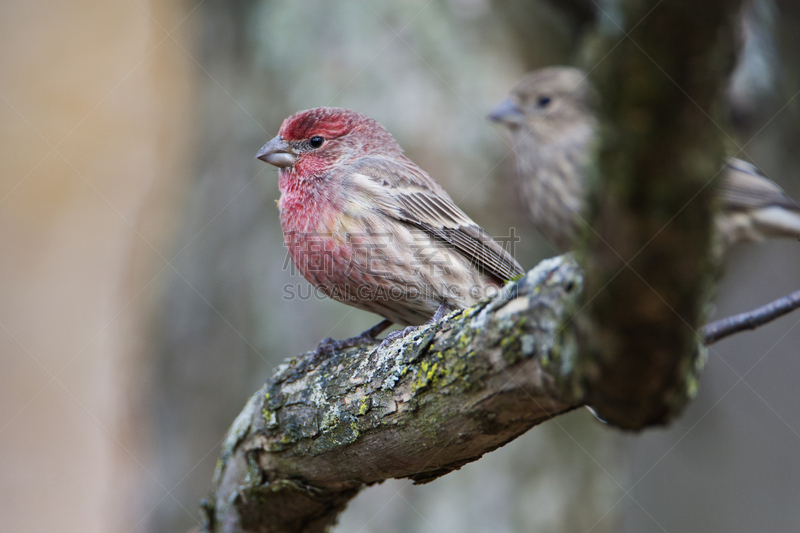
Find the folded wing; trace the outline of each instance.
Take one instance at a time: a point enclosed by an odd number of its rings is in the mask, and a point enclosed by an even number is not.
[[[767,178],[753,165],[738,159],[731,159],[721,179],[719,191],[722,204],[722,215],[720,219],[720,228],[726,240],[730,243],[738,241],[759,240],[769,237],[800,237],[800,204],[790,197],[776,184]]]
[[[364,157],[356,164],[351,178],[354,185],[374,201],[374,206],[384,214],[423,230],[456,250],[480,271],[493,277],[502,282],[525,273],[517,261],[498,243],[458,208],[446,192],[423,171],[407,158],[399,161],[377,157]]]

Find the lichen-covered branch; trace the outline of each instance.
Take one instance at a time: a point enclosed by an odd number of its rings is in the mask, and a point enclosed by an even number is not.
[[[226,439],[214,479],[211,499],[204,504],[207,532],[322,532],[362,487],[391,478],[407,477],[423,483],[456,469],[511,440],[537,424],[581,405],[580,400],[563,395],[548,367],[568,376],[576,344],[569,341],[570,319],[581,293],[582,279],[578,266],[568,255],[543,262],[522,279],[505,287],[496,299],[466,310],[452,313],[437,324],[418,328],[415,332],[381,349],[376,345],[361,345],[324,358],[306,356],[289,360],[278,369],[270,382],[255,394],[234,423]]]
[[[571,256],[563,256],[543,262],[521,280],[506,287],[496,299],[453,314],[385,347],[364,344],[318,360],[311,353],[286,361],[264,387],[253,395],[228,432],[216,470],[211,498],[203,504],[205,532],[310,532],[324,531],[361,488],[387,479],[405,477],[425,483],[456,469],[511,440],[537,424],[584,404],[580,389],[564,389],[576,372],[576,331],[572,319],[582,292],[582,273]],[[698,372],[691,368],[685,376],[687,396],[696,392]],[[763,315],[774,303],[743,315]],[[754,328],[784,314],[772,312]],[[711,325],[740,321],[738,315]],[[784,298],[796,303],[797,294]]]

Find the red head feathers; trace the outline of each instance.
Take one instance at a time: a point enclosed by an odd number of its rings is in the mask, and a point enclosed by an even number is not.
[[[322,137],[326,142],[340,139],[353,148],[361,147],[363,151],[378,149],[383,150],[392,149],[402,152],[399,146],[393,138],[384,127],[374,120],[360,113],[342,108],[333,108],[321,107],[298,112],[284,120],[278,135],[285,141],[294,142],[311,139],[316,136]]]

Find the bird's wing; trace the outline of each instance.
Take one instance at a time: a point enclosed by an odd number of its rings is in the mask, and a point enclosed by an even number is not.
[[[503,281],[511,279],[524,273],[520,265],[507,251],[457,207],[447,193],[428,175],[407,158],[400,160],[376,157],[364,157],[355,163],[351,177],[353,185],[373,201],[373,205],[383,213],[396,219],[410,224],[428,233],[457,250],[480,270]]]
[[[770,207],[779,207],[800,212],[800,204],[790,197],[776,184],[764,176],[755,166],[740,159],[731,159],[728,163],[727,168],[722,177],[720,185],[720,193],[723,203],[723,208],[727,210],[749,210]]]

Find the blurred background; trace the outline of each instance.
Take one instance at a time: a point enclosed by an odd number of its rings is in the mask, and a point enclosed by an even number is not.
[[[346,338],[373,324],[377,318],[313,295],[308,284],[288,267],[274,200],[278,198],[277,170],[252,158],[261,145],[275,135],[283,118],[297,110],[326,105],[354,108],[384,123],[415,162],[432,174],[471,217],[499,237],[513,227],[522,239],[514,252],[526,269],[554,252],[530,225],[516,191],[509,142],[484,117],[525,71],[552,64],[579,63],[579,48],[595,18],[592,1],[408,0],[401,2],[300,0],[100,1],[11,0],[0,3],[0,375],[0,530],[12,532],[183,532],[197,525],[199,500],[206,496],[224,432],[246,401],[283,359],[313,348],[322,337]],[[795,530],[800,522],[800,356],[800,316],[796,313],[753,332],[738,335],[713,347],[697,399],[673,426],[636,435],[609,430],[583,409],[551,421],[461,470],[423,487],[398,479],[364,490],[342,515],[335,532],[735,532]],[[743,15],[742,32],[748,38],[730,92],[732,127],[748,158],[796,198],[800,198],[800,9],[790,0],[755,0]],[[738,247],[732,252],[718,293],[716,316],[742,312],[800,287],[800,242],[784,241]]]

